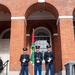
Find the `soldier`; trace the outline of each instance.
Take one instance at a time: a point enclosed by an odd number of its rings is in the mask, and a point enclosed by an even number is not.
[[[34,66],[34,75],[37,75],[37,70],[39,73],[39,75],[41,75],[42,68],[41,64],[42,66],[42,61],[43,57],[41,52],[39,51],[40,47],[41,46],[36,46],[36,52],[34,54],[34,61],[35,59]]]
[[[53,62],[54,58],[54,55],[51,49],[51,46],[47,45],[47,47],[48,51],[46,53],[45,51],[44,57],[46,69],[46,75],[49,75],[49,74],[49,69],[51,74],[50,75],[55,75],[54,74],[54,66]]]
[[[27,48],[23,48],[23,53],[20,57],[21,67],[22,67],[20,75],[21,74],[22,75],[26,75],[23,73],[27,73],[25,74],[28,75],[28,63],[30,60],[29,56],[30,55],[26,54],[27,50]]]

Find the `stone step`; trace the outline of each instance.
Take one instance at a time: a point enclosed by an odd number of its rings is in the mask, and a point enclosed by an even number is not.
[[[9,72],[7,74],[5,73],[1,73],[0,75],[19,75],[20,71],[13,71]],[[60,71],[59,73],[55,73],[55,75],[66,75],[66,72],[64,71]],[[45,75],[46,71],[43,70],[42,73],[42,75]],[[37,74],[38,75],[39,75],[38,71]],[[49,74],[50,75],[50,71]],[[29,75],[31,75],[30,73]]]

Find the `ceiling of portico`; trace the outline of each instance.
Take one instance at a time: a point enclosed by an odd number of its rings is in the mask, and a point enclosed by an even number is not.
[[[11,16],[8,12],[1,11],[0,14],[0,21],[9,21]]]
[[[40,11],[37,11],[31,14],[28,18],[28,20],[46,20],[53,19],[57,19],[54,17],[55,16],[50,13],[50,12],[42,10],[38,10]]]

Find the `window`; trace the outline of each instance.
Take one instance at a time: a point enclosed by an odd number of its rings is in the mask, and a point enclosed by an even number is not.
[[[5,33],[4,34],[2,38],[3,39],[10,39],[10,31],[8,31]]]
[[[44,52],[48,50],[47,49],[46,46],[50,44],[51,45],[50,41],[51,43],[50,39],[50,37],[51,39],[49,31],[47,29],[43,28],[39,28],[36,30],[35,28],[35,46],[38,45],[40,46],[40,50],[43,54],[44,56]]]

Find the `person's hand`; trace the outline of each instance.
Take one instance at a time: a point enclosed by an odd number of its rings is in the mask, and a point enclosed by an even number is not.
[[[51,58],[49,58],[48,61],[49,63],[51,60]]]
[[[26,60],[27,59],[23,59],[22,63],[23,61],[23,64]]]
[[[40,63],[39,59],[38,61],[37,59],[37,63]]]
[[[38,57],[35,59],[40,59]]]

